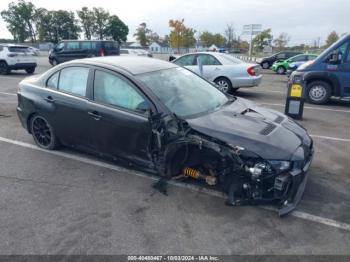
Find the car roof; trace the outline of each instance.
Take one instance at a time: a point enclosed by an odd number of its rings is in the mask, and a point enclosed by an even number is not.
[[[160,70],[174,68],[179,67],[175,64],[164,61],[158,59],[145,57],[127,56],[105,56],[107,57],[85,58],[87,59],[75,60],[70,63],[83,63],[93,65],[98,65],[103,66],[103,65],[115,67],[129,72],[134,75],[146,73]]]

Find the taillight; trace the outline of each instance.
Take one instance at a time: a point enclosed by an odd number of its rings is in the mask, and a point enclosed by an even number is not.
[[[103,48],[102,47],[99,51],[99,56],[105,56],[105,52]]]
[[[10,53],[6,56],[10,57],[14,57],[18,55],[19,54],[14,53]]]
[[[252,66],[253,67],[249,67],[247,70],[248,74],[251,76],[256,76],[255,68]]]

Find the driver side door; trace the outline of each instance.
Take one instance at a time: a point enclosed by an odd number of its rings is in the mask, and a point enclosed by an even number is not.
[[[149,109],[151,104],[140,90],[129,80],[120,74],[104,69],[98,69],[94,71],[94,80],[92,85],[93,95],[88,107],[89,109],[87,113],[90,117],[90,126],[91,142],[96,151],[111,158],[116,158],[120,157],[141,164],[145,164],[149,161],[148,152],[148,148],[152,133],[148,117]]]

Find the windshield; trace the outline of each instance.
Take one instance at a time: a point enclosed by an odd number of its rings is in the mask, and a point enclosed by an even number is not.
[[[212,85],[195,74],[183,68],[177,67],[179,68],[174,68],[142,74],[137,76],[161,101],[170,111],[181,117],[188,118],[199,114],[213,111],[218,108],[219,108],[229,101],[226,96]]]

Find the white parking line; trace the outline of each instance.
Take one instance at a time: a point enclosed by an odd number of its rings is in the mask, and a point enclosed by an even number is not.
[[[350,113],[350,110],[333,109],[325,108],[321,107],[305,106],[303,107],[307,109],[308,109],[324,111],[330,111],[337,112]],[[285,107],[285,104],[266,103],[259,103],[257,104],[264,105],[277,106],[281,107]]]
[[[18,94],[14,93],[0,92],[0,94],[14,96],[18,96],[16,95]]]
[[[0,137],[0,142],[3,142],[35,150],[40,151],[70,159],[97,166],[113,170],[120,172],[127,172],[137,176],[149,179],[156,181],[160,179],[158,176],[148,174],[131,170],[125,168],[110,164],[100,161],[78,156],[73,155],[68,153],[57,151],[50,151],[42,149],[32,144],[26,143],[21,141]],[[350,231],[350,224],[345,223],[330,219],[318,216],[313,215],[305,212],[297,211],[293,211],[290,215],[301,219],[337,228],[344,230]],[[185,188],[198,192],[202,192],[209,195],[222,198],[226,198],[225,194],[220,192],[200,187],[193,185],[181,183],[174,181],[168,181],[167,183],[178,187]],[[261,207],[262,209],[271,211],[275,209],[265,207]]]

